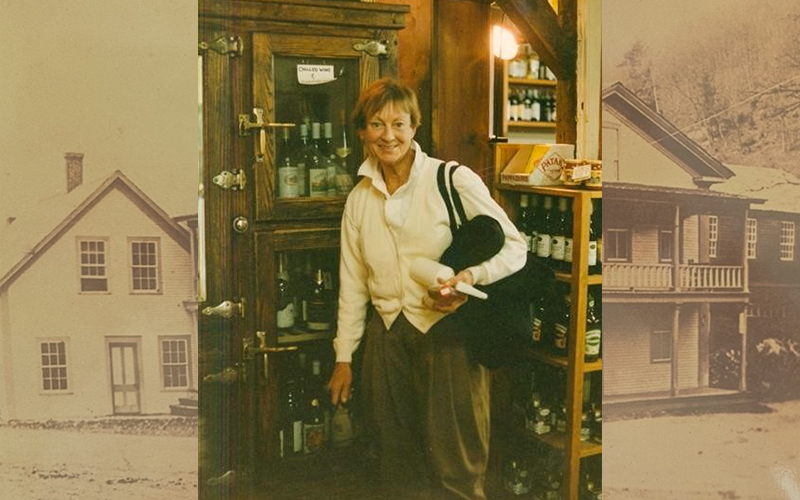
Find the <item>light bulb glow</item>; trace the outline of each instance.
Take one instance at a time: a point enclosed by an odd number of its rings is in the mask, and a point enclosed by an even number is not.
[[[496,24],[492,29],[491,46],[492,44],[492,54],[496,57],[506,60],[513,59],[517,54],[519,46],[511,32],[507,29]]]

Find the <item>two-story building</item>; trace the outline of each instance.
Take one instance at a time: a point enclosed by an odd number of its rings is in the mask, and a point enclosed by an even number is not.
[[[749,274],[750,306],[748,312],[748,328],[751,350],[754,344],[769,336],[790,337],[800,341],[800,315],[797,311],[797,306],[800,302],[800,257],[796,251],[796,229],[800,223],[800,178],[779,169],[736,165],[726,165],[735,173],[735,177],[713,189],[732,194],[764,198],[764,204],[751,207],[748,217],[747,252]]]
[[[734,177],[734,173],[619,83],[603,91],[604,216],[603,223],[604,397],[648,398],[714,392],[710,386],[714,378],[713,353],[726,349],[742,351],[747,342],[746,313],[750,297],[748,243],[750,206],[764,200],[714,189]],[[746,359],[738,359],[735,380],[727,388],[746,390]]]
[[[67,191],[2,221],[0,252],[0,419],[18,419],[168,413],[171,405],[196,393],[196,288],[191,249],[190,217],[175,221],[120,171],[98,182],[83,184],[83,154],[67,153]]]

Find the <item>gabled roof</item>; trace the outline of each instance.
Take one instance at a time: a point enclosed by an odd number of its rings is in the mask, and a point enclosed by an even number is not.
[[[720,162],[682,132],[666,118],[652,109],[621,83],[617,82],[604,90],[602,94],[603,104],[608,110],[643,136],[654,146],[688,172],[700,187],[705,187],[716,182],[720,182],[735,175]]]
[[[714,191],[745,196],[753,196],[766,199],[765,203],[759,207],[753,207],[759,210],[786,212],[800,214],[800,178],[777,168],[759,167],[727,164],[727,167],[735,173],[735,177],[713,187]]]
[[[711,200],[728,201],[737,202],[745,204],[758,203],[763,203],[765,200],[744,195],[713,190],[702,190],[671,187],[654,186],[639,184],[620,182],[610,182],[603,185],[604,192],[609,192],[607,198],[615,196],[615,192],[625,193],[629,196],[634,195],[641,196],[645,199],[650,199],[655,200],[667,198],[687,198],[691,200],[703,198]]]
[[[109,193],[115,190],[122,192],[143,212],[148,216],[188,252],[190,248],[189,233],[174,220],[120,171],[116,171],[106,179],[84,184],[65,194],[60,194],[41,201],[31,208],[18,215],[10,225],[0,228],[0,290],[5,288]]]

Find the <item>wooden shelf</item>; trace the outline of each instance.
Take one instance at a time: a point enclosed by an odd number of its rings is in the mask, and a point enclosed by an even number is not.
[[[301,331],[297,330],[289,334],[278,334],[278,344],[291,344],[321,340],[333,339],[335,335],[334,331],[311,332],[307,331]]]
[[[520,78],[508,77],[508,85],[521,85],[536,86],[557,87],[557,81],[553,80],[532,79],[526,78]]]
[[[552,430],[544,434],[537,434],[518,425],[514,425],[507,422],[500,422],[504,428],[502,434],[506,441],[517,449],[524,450],[526,442],[538,442],[543,443],[550,447],[560,451],[565,450],[568,435],[564,433]],[[602,454],[602,445],[593,441],[580,441],[579,446],[579,454],[581,458]],[[514,438],[518,436],[523,436],[525,440],[521,441]]]
[[[555,272],[556,280],[567,283],[571,283],[573,279],[572,274],[561,272]],[[596,275],[589,275],[587,278],[587,285],[595,285],[602,284],[602,274]]]
[[[518,184],[500,184],[495,187],[500,191],[510,191],[548,195],[566,197],[577,197],[585,194],[593,199],[598,198],[602,198],[602,190],[583,189],[577,188],[571,188],[557,185],[555,186],[538,186]]]
[[[570,366],[567,357],[559,356],[550,353],[539,351],[531,348],[524,351],[524,356],[531,359],[560,368],[566,368]],[[591,362],[585,362],[583,365],[583,372],[586,373],[594,372],[602,370],[602,360]]]
[[[506,121],[509,128],[541,129],[551,130],[556,128],[556,122],[547,122],[525,121]]]

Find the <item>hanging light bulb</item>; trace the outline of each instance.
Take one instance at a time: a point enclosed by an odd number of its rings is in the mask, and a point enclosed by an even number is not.
[[[512,59],[517,55],[519,46],[513,34],[506,28],[500,25],[493,25],[492,30],[491,44],[492,46],[492,54],[496,57],[506,60]]]

